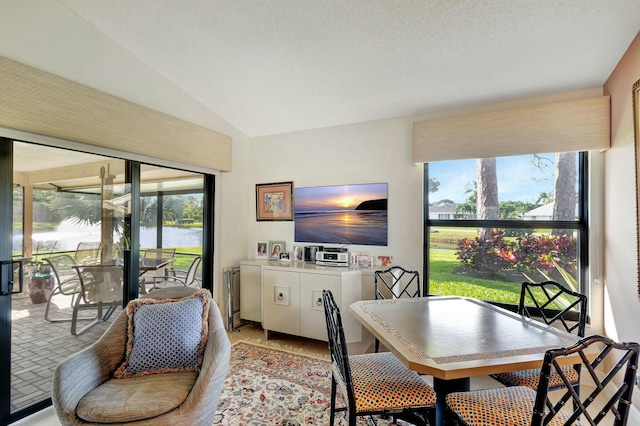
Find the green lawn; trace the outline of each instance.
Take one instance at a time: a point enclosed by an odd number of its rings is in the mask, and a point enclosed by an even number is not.
[[[453,271],[460,264],[456,257],[455,250],[439,249],[431,249],[429,292],[433,294],[456,295],[469,297],[486,300],[517,304],[520,296],[520,284],[466,277],[454,274]]]

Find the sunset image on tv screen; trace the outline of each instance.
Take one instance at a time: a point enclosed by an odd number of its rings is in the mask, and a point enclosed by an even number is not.
[[[335,244],[377,245],[382,246],[387,246],[387,208],[388,184],[384,183],[377,184],[362,184],[295,188],[294,199],[295,223],[295,242]]]

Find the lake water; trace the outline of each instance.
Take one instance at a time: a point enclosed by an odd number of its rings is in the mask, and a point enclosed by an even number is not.
[[[100,225],[92,226],[79,226],[64,220],[53,232],[37,232],[33,234],[33,251],[45,252],[75,250],[79,242],[100,242],[101,234]],[[181,247],[202,246],[203,234],[201,228],[163,227],[163,247]],[[140,244],[143,248],[156,246],[156,228],[140,227]],[[13,235],[13,250],[18,251],[22,244],[22,234]],[[114,240],[118,240],[120,236],[114,236]]]

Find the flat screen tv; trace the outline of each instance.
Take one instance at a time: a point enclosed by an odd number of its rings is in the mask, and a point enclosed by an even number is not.
[[[387,246],[388,236],[387,204],[388,190],[388,183],[379,183],[375,184],[361,184],[330,186],[307,187],[295,188],[294,197],[295,242],[324,244],[361,245]]]

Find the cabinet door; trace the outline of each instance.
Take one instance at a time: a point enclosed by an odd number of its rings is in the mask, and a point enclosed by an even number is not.
[[[319,340],[328,341],[322,298],[322,290],[326,289],[332,291],[337,304],[341,305],[341,275],[329,275],[306,273],[300,273],[300,335],[306,337]]]
[[[241,319],[258,322],[262,322],[262,314],[261,267],[258,265],[244,265],[240,264],[240,315]]]
[[[263,326],[264,330],[275,331],[295,335],[299,335],[299,273],[295,272],[272,270],[265,269],[263,272]]]

